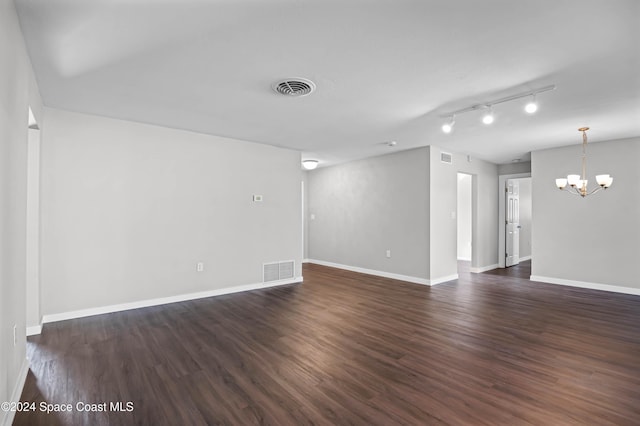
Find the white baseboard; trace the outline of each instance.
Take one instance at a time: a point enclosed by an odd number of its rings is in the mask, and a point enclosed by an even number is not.
[[[463,257],[458,257],[457,260],[460,261],[470,261],[473,259],[469,258]]]
[[[429,280],[422,278],[387,272],[352,266],[319,260],[313,259],[308,259],[309,263],[321,265],[360,273],[378,276],[388,278],[424,285],[433,285]]]
[[[527,261],[532,259],[532,257],[530,254],[529,256],[519,257],[519,261]]]
[[[458,279],[460,275],[456,274],[452,274],[452,275],[447,276],[434,279],[430,280],[430,285],[432,286],[446,282]]]
[[[531,275],[529,280],[546,283],[583,288],[591,289],[614,292],[635,295],[640,295],[640,288],[636,288],[612,285],[579,281],[550,277]]]
[[[310,259],[304,259],[303,258],[302,263],[310,263]]]
[[[42,330],[42,325],[40,324],[41,325],[32,326],[28,326],[26,329],[26,336],[30,336],[37,335],[41,334]]]
[[[492,264],[494,265],[490,265],[482,267],[471,267],[470,270],[471,273],[480,273],[485,272],[491,270],[497,269],[500,266],[497,264]]]
[[[44,315],[42,320],[43,324],[59,321],[128,310],[172,303],[204,298],[217,296],[253,290],[262,289],[283,285],[303,282],[303,277],[297,277],[292,279],[273,281],[265,283],[257,283],[193,293],[126,303],[66,312],[54,314]]]
[[[10,398],[7,402],[12,403],[16,403],[20,401],[21,394],[24,387],[29,369],[29,364],[27,359],[25,358],[22,363],[18,377],[15,384]],[[0,410],[0,415],[4,415],[4,419],[0,417],[0,425],[6,426],[10,426],[14,419],[16,411],[4,411]]]

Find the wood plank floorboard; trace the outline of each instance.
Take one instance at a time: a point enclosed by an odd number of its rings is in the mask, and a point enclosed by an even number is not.
[[[515,267],[471,275],[462,263],[458,280],[431,287],[309,264],[304,266],[305,283],[46,324],[41,335],[28,338],[29,372],[21,400],[26,402],[73,405],[73,411],[47,414],[38,410],[16,413],[15,425],[377,425],[640,425],[640,297],[635,296],[530,282],[530,261]],[[132,412],[80,412],[76,403],[133,402]]]

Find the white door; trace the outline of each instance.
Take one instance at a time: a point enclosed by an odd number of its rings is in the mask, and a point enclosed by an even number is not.
[[[519,238],[520,234],[519,215],[519,183],[515,180],[507,180],[506,193],[506,201],[505,206],[506,210],[505,215],[506,228],[505,230],[506,242],[505,246],[506,250],[506,259],[505,264],[507,267],[519,264]]]

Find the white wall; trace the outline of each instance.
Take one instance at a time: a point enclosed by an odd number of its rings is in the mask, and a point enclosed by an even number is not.
[[[554,282],[561,280],[583,283],[600,284],[619,287],[623,290],[637,293],[640,288],[637,265],[640,254],[640,195],[637,187],[640,180],[640,138],[629,139],[589,144],[587,150],[587,172],[590,186],[595,185],[595,174],[610,173],[614,178],[614,183],[608,190],[583,198],[567,194],[555,188],[555,178],[563,177],[570,173],[580,173],[581,145],[577,144],[561,148],[532,152],[533,231],[532,246],[533,251],[532,278]]]
[[[428,148],[424,147],[318,169],[308,173],[309,215],[314,215],[315,219],[309,221],[309,257],[314,260],[396,274],[427,280],[429,276],[429,240],[428,181],[429,177]],[[386,258],[386,250],[391,250],[391,258]]]
[[[46,315],[206,291],[262,282],[262,262],[296,260],[296,276],[301,276],[302,245],[300,153],[294,151],[207,135],[51,109],[47,109],[46,126],[42,136],[42,217],[41,242],[42,312]],[[205,272],[196,272],[196,262],[205,262]],[[252,202],[253,194],[264,195],[263,203]]]
[[[18,399],[27,370],[25,334],[26,328],[26,202],[28,109],[30,104],[39,122],[42,116],[42,105],[19,26],[13,0],[0,0],[0,206],[0,301],[0,402]],[[0,424],[10,421],[14,413],[0,411]],[[17,332],[17,344],[14,345],[13,330],[15,324]]]
[[[472,249],[472,176],[467,174],[458,173],[457,200],[457,260],[471,261]]]

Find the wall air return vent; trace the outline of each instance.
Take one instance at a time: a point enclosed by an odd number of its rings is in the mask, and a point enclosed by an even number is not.
[[[440,156],[441,160],[441,162],[448,164],[452,164],[452,154],[450,153],[441,152]]]
[[[312,93],[315,89],[315,84],[311,81],[307,79],[301,78],[291,78],[283,80],[277,82],[272,85],[273,90],[278,93],[284,95],[291,97],[299,97],[306,96]]]
[[[278,280],[293,279],[294,277],[294,269],[295,264],[293,260],[289,261],[285,261],[268,263],[263,264],[263,282],[278,281]]]
[[[263,281],[265,282],[276,281],[279,279],[279,264],[277,263],[272,263],[270,264],[264,264],[263,267]]]
[[[288,262],[283,262],[279,263],[279,278],[282,279],[290,279],[294,277],[294,261],[286,261]]]

